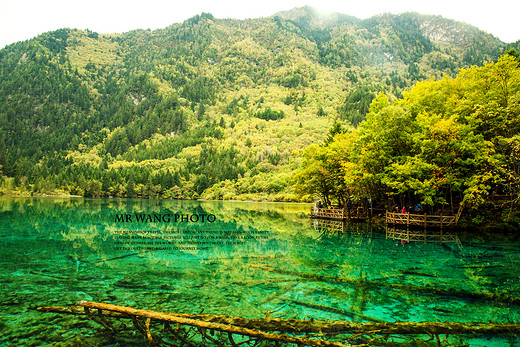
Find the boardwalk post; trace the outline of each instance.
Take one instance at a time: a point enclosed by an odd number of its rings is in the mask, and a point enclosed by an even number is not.
[[[427,228],[431,227],[438,228],[452,227],[457,225],[455,216],[432,215],[428,215],[414,214],[406,213],[406,216],[402,214],[393,212],[386,211],[385,214],[386,223],[388,224],[412,226],[422,226]]]
[[[406,240],[409,242],[419,241],[417,242],[438,242],[442,243],[447,242],[457,242],[457,236],[450,231],[449,228],[456,226],[455,220],[455,216],[408,214],[405,216],[402,214],[386,211],[385,213],[387,228],[387,237],[400,240]],[[410,226],[417,226],[419,230],[414,230],[410,231]],[[387,227],[392,224],[393,224],[394,231],[393,231]],[[448,228],[447,232],[444,232],[444,228]],[[404,231],[404,227],[406,224],[406,231]],[[398,227],[401,231],[397,232]],[[423,230],[420,229],[422,225]]]

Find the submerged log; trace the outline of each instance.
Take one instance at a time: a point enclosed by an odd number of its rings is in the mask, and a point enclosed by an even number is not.
[[[364,279],[365,278],[357,279],[349,278],[297,272],[288,270],[279,269],[257,266],[252,267],[265,271],[279,273],[285,275],[290,275],[311,281],[335,283],[347,283],[352,285],[369,289],[376,289],[384,287],[404,291],[413,292],[465,299],[492,301],[507,303],[516,305],[520,305],[520,297],[511,296],[498,293],[482,292],[468,291],[470,290],[448,288],[446,289],[429,286],[417,286],[409,284],[390,283]]]
[[[103,315],[109,317],[130,319],[134,317],[147,318],[161,322],[182,324],[200,327],[207,327],[211,329],[264,338],[269,335],[278,336],[277,334],[270,334],[261,336],[242,334],[249,331],[264,332],[275,331],[287,333],[321,333],[326,335],[349,334],[371,334],[384,335],[393,334],[406,335],[411,334],[415,335],[422,334],[432,335],[445,334],[496,335],[520,335],[520,323],[446,322],[363,322],[333,321],[329,322],[310,320],[282,319],[248,319],[240,317],[221,315],[174,313],[162,313],[146,310],[137,310],[132,308],[101,303],[87,302],[79,302],[78,306],[64,307],[39,307],[37,311],[82,315],[86,315],[84,308],[103,310]],[[300,339],[315,342],[319,340],[305,339]],[[311,346],[320,345],[319,344],[310,344]],[[328,345],[337,346],[336,344]]]
[[[343,344],[317,339],[310,339],[287,335],[270,333],[255,329],[247,328],[235,325],[221,323],[209,322],[200,319],[186,318],[158,312],[108,304],[84,301],[80,301],[77,305],[85,308],[92,309],[104,310],[128,315],[132,317],[138,317],[158,321],[165,323],[172,323],[225,332],[232,334],[247,336],[268,340],[307,346],[314,346],[318,347],[325,346],[339,347],[344,346]],[[145,335],[151,339],[148,327]]]
[[[352,319],[361,319],[366,321],[377,322],[383,322],[383,321],[375,318],[364,315],[335,308],[322,305],[293,300],[289,301],[296,305],[297,305],[309,308],[316,310],[333,313],[349,317]]]

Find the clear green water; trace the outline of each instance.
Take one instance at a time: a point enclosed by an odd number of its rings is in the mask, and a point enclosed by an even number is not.
[[[309,206],[294,204],[130,200],[42,199],[0,198],[0,329],[0,345],[74,345],[86,340],[90,344],[116,345],[117,341],[96,335],[101,329],[96,323],[74,317],[34,311],[37,306],[66,306],[84,300],[109,303],[168,312],[227,314],[253,318],[264,317],[269,310],[271,318],[288,318],[325,320],[390,321],[520,322],[520,305],[477,297],[467,297],[465,293],[497,293],[520,298],[520,244],[462,242],[462,245],[414,244],[403,245],[385,237],[384,232],[362,224],[346,224],[344,232],[334,232],[308,219]],[[215,214],[216,222],[135,222],[135,214]],[[496,346],[520,344],[517,338],[466,339],[475,345]],[[132,222],[115,222],[116,214],[132,214]],[[458,294],[443,294],[427,287],[447,290]]]

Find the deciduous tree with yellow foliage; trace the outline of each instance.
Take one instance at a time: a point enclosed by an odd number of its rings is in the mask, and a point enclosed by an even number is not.
[[[367,118],[351,133],[336,135],[333,141],[322,146],[312,145],[304,154],[303,166],[295,177],[300,194],[318,194],[326,200],[334,199],[341,204],[348,200],[359,201],[370,198],[381,207],[389,208],[394,205],[402,206],[417,203],[427,206],[430,213],[448,209],[454,210],[462,202],[471,209],[477,209],[487,204],[495,195],[509,195],[510,207],[518,206],[520,191],[519,158],[520,150],[520,63],[513,55],[506,54],[493,63],[461,70],[457,77],[420,82],[400,99],[390,103],[383,93],[373,100]]]

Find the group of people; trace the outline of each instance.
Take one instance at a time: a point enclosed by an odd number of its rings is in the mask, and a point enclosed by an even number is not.
[[[398,205],[397,207],[396,205],[396,212],[398,213],[407,214],[405,213],[416,214],[420,214],[420,215],[425,213],[423,208],[421,204],[420,203],[415,206],[415,207],[411,205],[407,208],[406,206],[403,206],[401,210]]]

